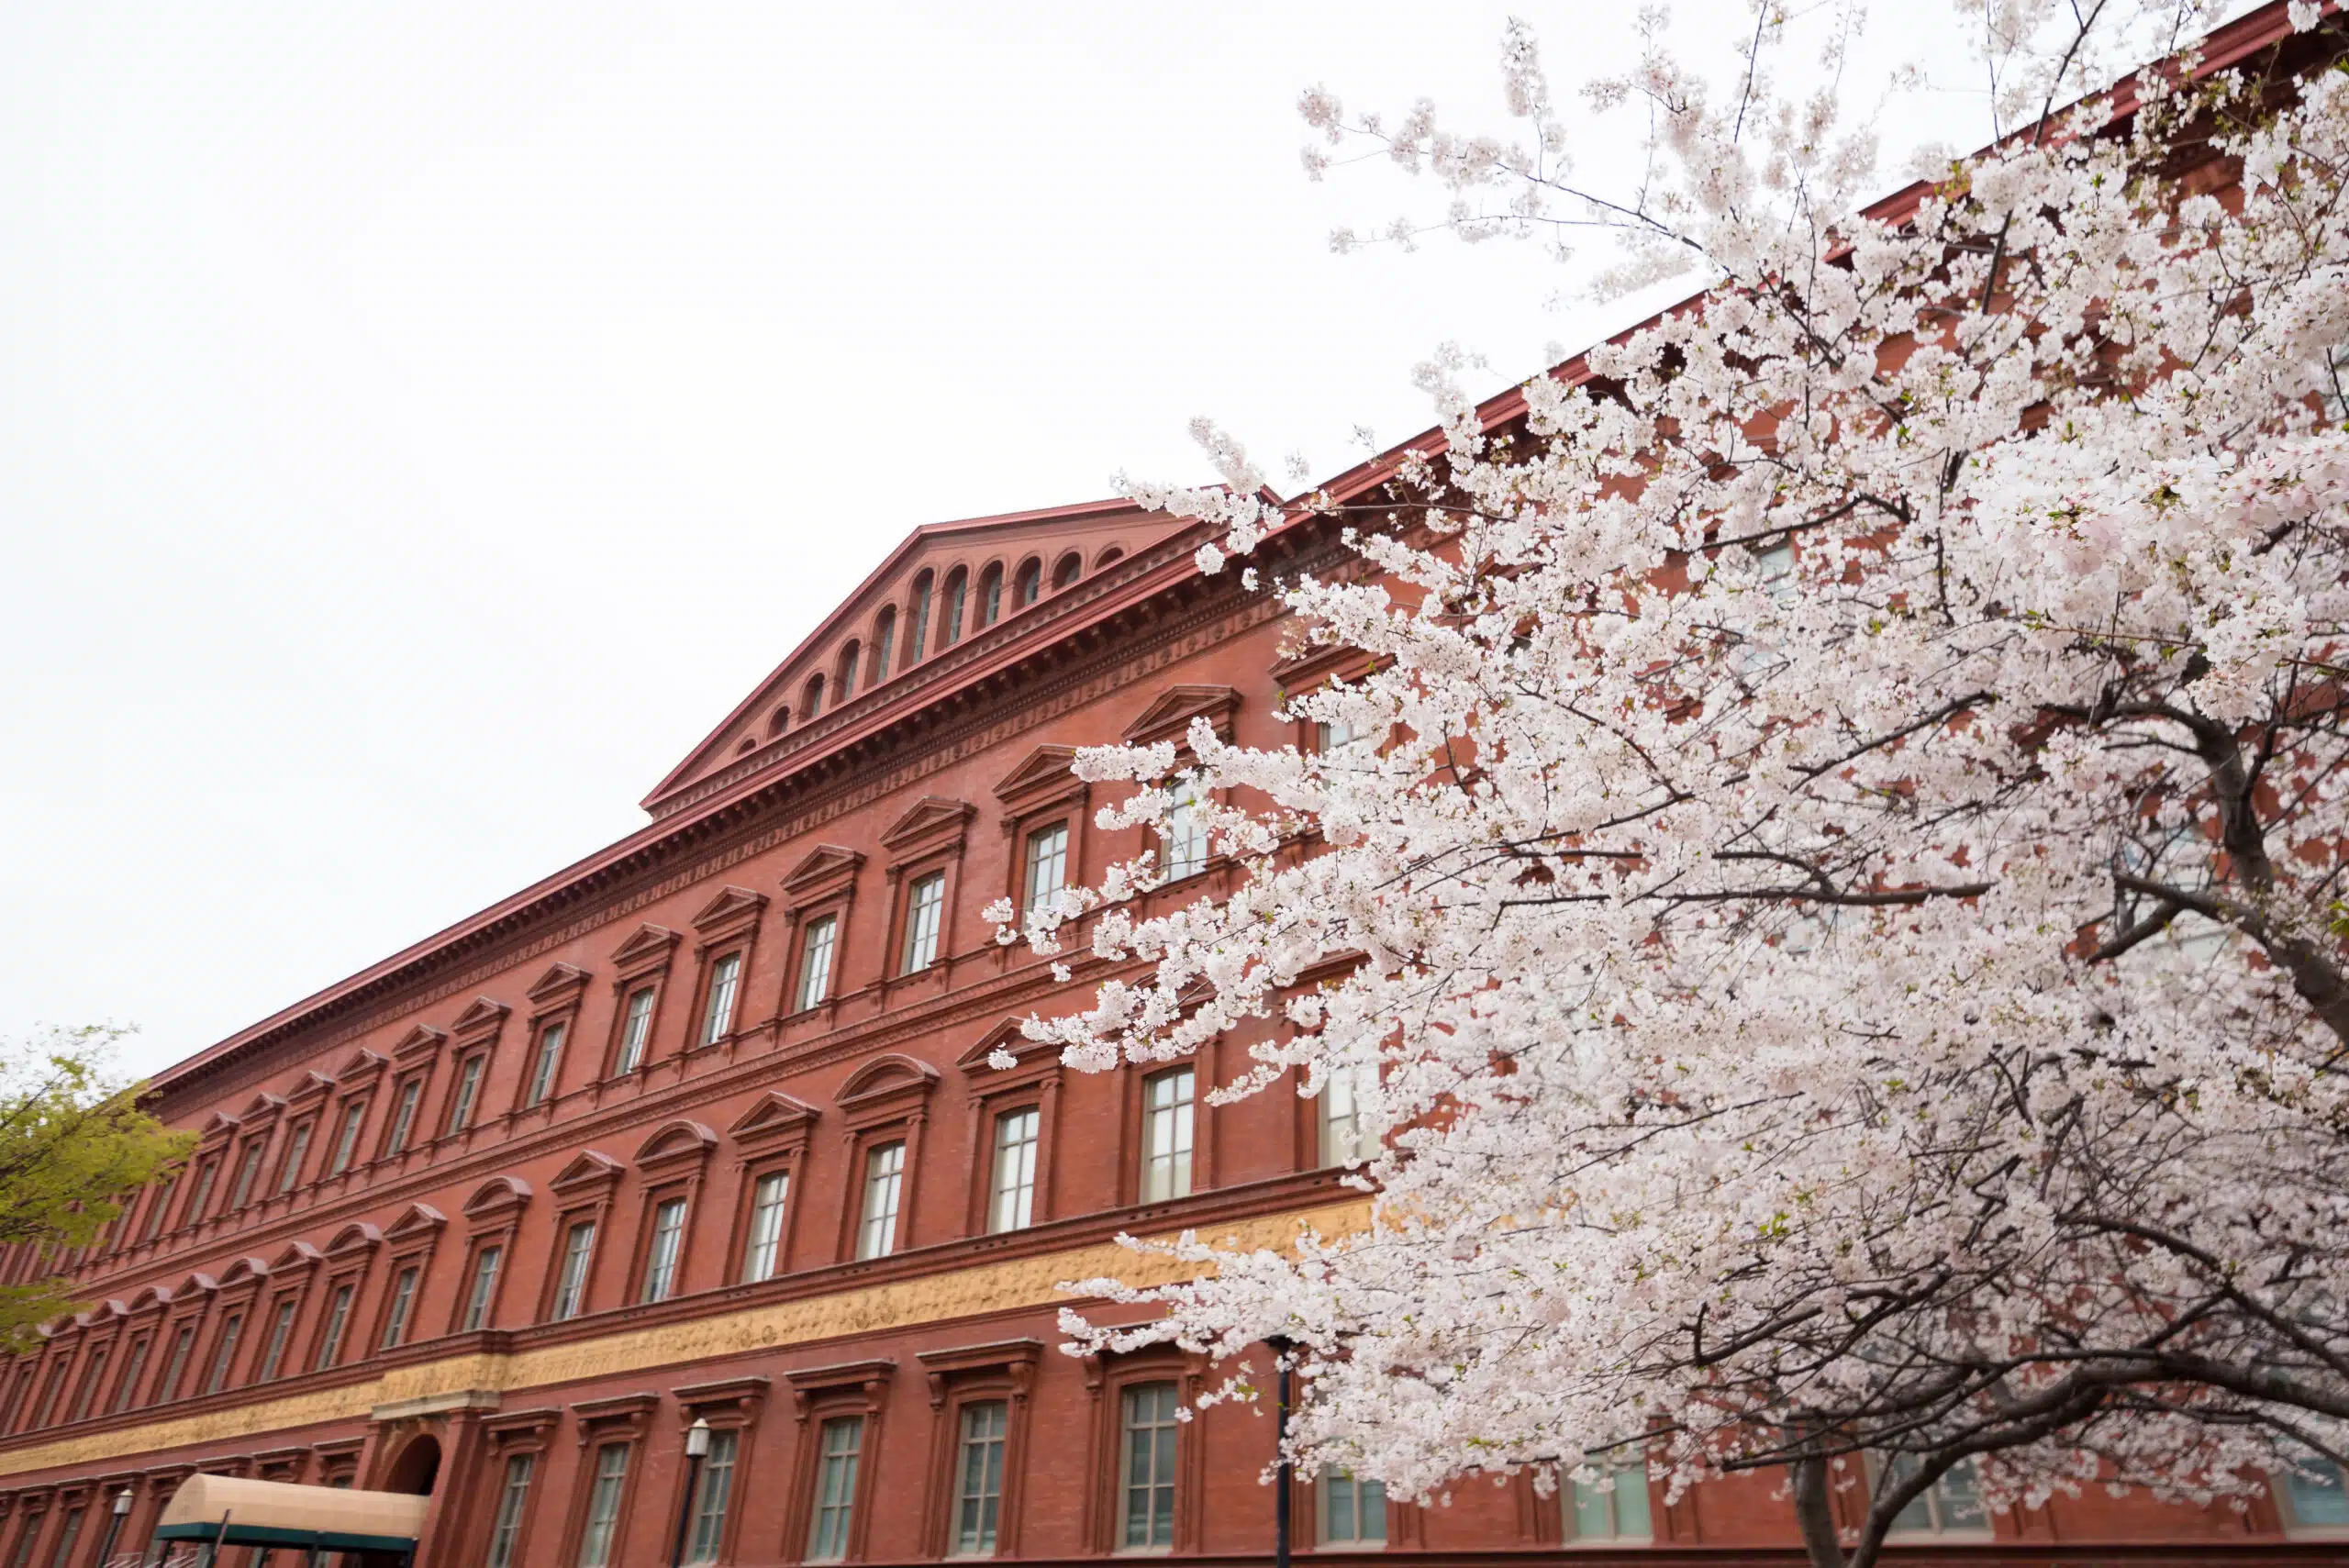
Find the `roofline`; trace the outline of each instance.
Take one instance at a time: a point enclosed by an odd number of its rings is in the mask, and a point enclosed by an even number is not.
[[[648,812],[690,779],[712,746],[740,719],[747,716],[785,672],[844,623],[862,596],[894,573],[918,546],[941,537],[985,532],[992,529],[1112,515],[1124,512],[1144,515],[1140,505],[1120,496],[1103,500],[920,525],[912,529],[775,667],[755,683],[748,693],[638,804]]]

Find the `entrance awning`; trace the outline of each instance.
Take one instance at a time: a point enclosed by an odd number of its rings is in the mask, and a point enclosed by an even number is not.
[[[412,1552],[421,1531],[429,1501],[426,1496],[198,1474],[183,1481],[163,1511],[155,1532],[157,1539],[268,1547],[312,1547],[331,1551]]]

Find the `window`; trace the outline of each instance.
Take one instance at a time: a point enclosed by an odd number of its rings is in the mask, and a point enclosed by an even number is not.
[[[551,1312],[552,1321],[564,1321],[579,1314],[584,1305],[586,1282],[596,1232],[595,1220],[584,1220],[573,1223],[565,1231]]]
[[[1186,1196],[1191,1192],[1191,1161],[1193,1142],[1193,1070],[1185,1068],[1150,1077],[1143,1084],[1142,1166],[1141,1175],[1140,1201],[1153,1202]]]
[[[183,1224],[193,1225],[203,1218],[218,1173],[220,1162],[219,1157],[214,1156],[202,1161],[198,1165]]]
[[[1032,1221],[1040,1119],[1039,1110],[1032,1106],[1003,1113],[996,1118],[990,1188],[990,1200],[987,1229],[993,1233],[1027,1228]]]
[[[259,1137],[249,1140],[241,1152],[229,1202],[230,1210],[241,1210],[252,1198],[265,1153],[265,1140]]]
[[[191,1321],[182,1324],[175,1331],[171,1350],[155,1389],[153,1402],[170,1401],[177,1396],[179,1381],[194,1344],[197,1329],[196,1324]]]
[[[872,1147],[867,1152],[863,1203],[856,1251],[859,1259],[879,1258],[894,1251],[907,1146],[899,1140]]]
[[[640,1300],[650,1303],[667,1299],[674,1292],[686,1206],[683,1196],[664,1200],[655,1207],[646,1259]]]
[[[420,1265],[411,1264],[400,1270],[395,1279],[378,1348],[385,1350],[393,1349],[403,1343],[420,1275]]]
[[[1007,1428],[1007,1405],[1001,1401],[984,1401],[963,1407],[957,1478],[955,1536],[952,1550],[955,1555],[992,1554],[997,1540]]]
[[[982,571],[978,587],[978,600],[974,626],[982,628],[992,625],[998,619],[1001,609],[1003,573],[1000,563],[991,563]]]
[[[717,960],[712,969],[701,1044],[707,1046],[717,1042],[731,1031],[743,954],[738,951],[728,953]]]
[[[1041,562],[1032,558],[1021,565],[1015,579],[1015,607],[1025,607],[1035,604],[1040,595],[1041,577]]]
[[[2278,1476],[2288,1531],[2331,1534],[2349,1530],[2349,1488],[2340,1466],[2320,1456],[2301,1455],[2293,1468]]]
[[[141,1335],[133,1340],[125,1362],[111,1409],[119,1412],[128,1407],[133,1400],[151,1347],[152,1335]]]
[[[1206,868],[1208,850],[1208,832],[1198,815],[1198,796],[1195,782],[1186,779],[1177,783],[1172,792],[1172,805],[1163,835],[1165,841],[1165,875],[1169,881],[1180,880],[1197,874]]]
[[[627,1000],[615,1070],[615,1076],[623,1076],[636,1071],[644,1062],[655,996],[655,987],[646,984],[630,993]]]
[[[1320,1539],[1324,1543],[1359,1545],[1386,1542],[1386,1496],[1381,1481],[1356,1478],[1342,1469],[1325,1470],[1319,1480]]]
[[[565,1029],[562,1023],[553,1023],[547,1026],[540,1033],[524,1102],[526,1109],[544,1103],[553,1092],[558,1075]]]
[[[297,1300],[290,1295],[280,1298],[274,1309],[268,1340],[256,1378],[256,1382],[267,1382],[277,1376],[295,1316]]]
[[[1365,729],[1357,729],[1349,720],[1318,720],[1315,725],[1315,750],[1322,758],[1335,758],[1359,751],[1371,750],[1372,733]]]
[[[949,573],[946,584],[942,627],[939,646],[944,648],[959,640],[962,632],[967,578],[965,568],[957,567]]]
[[[695,1565],[717,1562],[723,1541],[740,1434],[731,1429],[712,1432],[708,1450],[698,1476],[691,1509],[690,1540],[685,1562]]]
[[[65,1515],[55,1548],[50,1556],[50,1568],[66,1568],[71,1562],[86,1511],[83,1506],[77,1504],[69,1508]]]
[[[142,1240],[151,1241],[161,1233],[170,1211],[177,1184],[177,1178],[173,1177],[164,1183],[159,1190],[149,1212]]]
[[[1364,1069],[1359,1064],[1350,1064],[1330,1071],[1325,1077],[1319,1096],[1320,1126],[1320,1163],[1325,1166],[1348,1165],[1369,1158],[1374,1150],[1362,1127],[1358,1085]]]
[[[1989,1527],[1987,1511],[1981,1500],[1974,1460],[1968,1458],[1942,1474],[1928,1489],[1901,1510],[1889,1529],[1892,1534],[1987,1533]],[[1884,1464],[1878,1485],[1888,1485],[1917,1473],[1919,1462],[1915,1454],[1895,1454]]]
[[[535,1465],[535,1455],[520,1452],[507,1458],[484,1568],[511,1568],[528,1500],[529,1491]]]
[[[339,1362],[355,1289],[355,1284],[346,1283],[335,1287],[330,1298],[327,1318],[312,1368],[317,1370],[332,1367]]]
[[[788,1172],[772,1172],[759,1176],[753,1189],[742,1274],[744,1284],[772,1279],[779,1271],[785,1211],[789,1184]]]
[[[76,1394],[72,1420],[78,1421],[87,1418],[94,1412],[109,1357],[108,1350],[102,1347],[92,1351],[85,1365],[81,1384]]]
[[[795,994],[794,1011],[806,1011],[825,1000],[829,987],[838,917],[827,915],[808,926],[803,947],[799,976]]]
[[[478,1052],[466,1058],[458,1069],[458,1079],[452,1097],[447,1131],[452,1135],[464,1129],[470,1125],[485,1064],[485,1054]]]
[[[1151,1383],[1130,1387],[1124,1392],[1121,1469],[1124,1503],[1119,1544],[1126,1550],[1172,1549],[1177,1421],[1175,1385],[1169,1383]]]
[[[597,1450],[594,1484],[577,1559],[578,1568],[606,1568],[609,1559],[624,1490],[631,1446],[626,1442],[606,1444]]]
[[[1589,1479],[1570,1479],[1567,1487],[1573,1539],[1579,1540],[1644,1540],[1652,1537],[1649,1489],[1644,1463],[1633,1463],[1594,1473]]]
[[[931,602],[933,580],[930,572],[923,571],[914,580],[906,658],[908,666],[919,662],[925,656]]]
[[[10,1568],[27,1568],[32,1551],[45,1520],[45,1511],[35,1510],[27,1514],[21,1526],[15,1550],[10,1558]]]
[[[244,1314],[235,1311],[226,1317],[206,1375],[203,1392],[206,1394],[217,1392],[227,1385],[240,1337]],[[175,1381],[177,1364],[184,1356],[186,1345],[175,1349],[172,1366],[166,1370],[166,1382]],[[186,1340],[192,1343],[194,1331],[192,1325],[181,1331]],[[167,1385],[159,1389],[159,1397],[169,1397],[169,1389]]]
[[[287,1148],[281,1165],[276,1191],[280,1195],[289,1192],[299,1183],[308,1147],[315,1127],[315,1118],[297,1122],[292,1129]]]
[[[890,674],[892,647],[895,639],[896,619],[895,607],[883,608],[875,621],[868,668],[867,689],[887,682]]]
[[[913,882],[907,895],[903,973],[909,974],[927,970],[937,959],[944,896],[944,875],[942,872],[925,875]]]
[[[1055,898],[1064,886],[1067,866],[1068,828],[1063,821],[1030,833],[1026,844],[1023,916]]]
[[[355,1154],[367,1107],[367,1101],[363,1098],[354,1098],[345,1105],[332,1155],[327,1175],[340,1174],[349,1168]]]
[[[846,1556],[852,1525],[863,1421],[862,1417],[852,1416],[825,1421],[821,1429],[816,1506],[811,1521],[807,1558],[815,1562],[837,1561]]]
[[[401,1084],[385,1145],[385,1155],[396,1154],[406,1148],[413,1128],[415,1114],[420,1100],[423,1084],[422,1075],[416,1075],[409,1078]]]
[[[476,1255],[465,1309],[461,1324],[461,1331],[474,1331],[488,1327],[503,1254],[502,1245],[482,1247]]]
[[[1063,555],[1056,564],[1052,575],[1052,588],[1056,593],[1074,584],[1077,580],[1082,569],[1081,558],[1074,551]]]
[[[802,707],[806,720],[812,721],[821,713],[824,697],[824,676],[819,673],[810,677],[803,691]]]

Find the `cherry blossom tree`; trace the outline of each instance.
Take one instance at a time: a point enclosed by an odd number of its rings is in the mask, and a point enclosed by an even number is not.
[[[1514,139],[1455,134],[1423,106],[1392,125],[1308,93],[1312,169],[1365,145],[1441,184],[1463,237],[1613,238],[1612,284],[1688,272],[1692,300],[1530,384],[1504,418],[1469,398],[1456,355],[1424,369],[1442,433],[1357,483],[1275,505],[1237,441],[1202,426],[1225,485],[1130,487],[1145,503],[1220,526],[1202,569],[1247,572],[1268,534],[1340,526],[1363,571],[1275,581],[1306,644],[1358,650],[1369,673],[1289,700],[1290,713],[1374,741],[1311,752],[1226,745],[1202,722],[1185,744],[1086,751],[1080,773],[1135,786],[1103,823],[1169,829],[1177,804],[1238,866],[1227,895],[1183,902],[1148,855],[1030,915],[1027,940],[1117,965],[1085,1012],[1028,1026],[1092,1070],[1181,1058],[1218,1036],[1257,1042],[1219,1098],[1348,1086],[1371,1130],[1369,1226],[1272,1252],[1175,1243],[1203,1277],[1170,1287],[1082,1286],[1165,1310],[1137,1326],[1070,1320],[1091,1349],[1174,1340],[1223,1359],[1222,1397],[1258,1397],[1268,1336],[1301,1375],[1287,1452],[1425,1497],[1480,1473],[1597,1485],[1642,1463],[1675,1490],[1731,1472],[1783,1467],[1813,1561],[1866,1565],[1904,1507],[1960,1476],[1999,1509],[2098,1483],[2241,1499],[2278,1470],[2349,1454],[2349,91],[2339,20],[2299,0],[2247,58],[2175,50],[2209,20],[2191,7],[1975,0],[1997,139],[1899,200],[1874,206],[1873,124],[1843,125],[1835,94],[1776,85],[1769,4],[1726,86],[1679,62],[1653,28],[1642,60],[1585,99],[1646,114],[1649,158],[1624,192],[1581,183],[1529,28],[1502,43]]]

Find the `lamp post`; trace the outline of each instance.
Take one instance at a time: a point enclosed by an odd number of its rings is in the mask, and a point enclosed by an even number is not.
[[[115,1544],[133,1505],[134,1496],[132,1489],[126,1485],[113,1498],[109,1524],[98,1560],[101,1568],[110,1561]]]
[[[685,1451],[689,1465],[676,1529],[672,1568],[682,1568],[700,1467],[709,1450],[712,1431],[706,1418],[697,1417],[685,1434]]]
[[[1292,1525],[1292,1465],[1286,1450],[1288,1414],[1293,1394],[1293,1370],[1288,1359],[1295,1343],[1284,1335],[1272,1335],[1264,1341],[1275,1357],[1277,1383],[1275,1434],[1277,1448],[1274,1568],[1290,1568]]]

